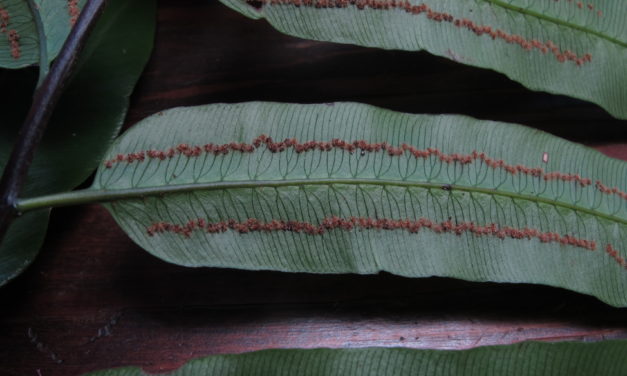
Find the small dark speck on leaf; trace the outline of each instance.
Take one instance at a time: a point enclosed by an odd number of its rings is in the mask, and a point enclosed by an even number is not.
[[[448,191],[452,190],[452,186],[449,184],[445,184],[440,187],[444,190]]]

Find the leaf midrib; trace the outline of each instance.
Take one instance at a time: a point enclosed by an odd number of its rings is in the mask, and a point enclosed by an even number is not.
[[[627,47],[627,43],[598,31],[593,30],[580,25],[564,21],[558,18],[548,16],[541,13],[520,7],[498,0],[484,0],[484,1],[497,6],[517,12],[521,14],[527,15],[541,19],[563,26],[575,29],[587,33],[591,34],[616,44],[624,48]]]
[[[108,202],[127,199],[132,199],[203,190],[220,190],[250,188],[256,188],[319,185],[369,185],[424,188],[429,189],[441,189],[446,188],[455,191],[486,194],[496,196],[500,196],[557,206],[584,213],[624,225],[627,225],[627,220],[619,217],[564,202],[557,201],[546,198],[493,189],[442,183],[414,182],[386,179],[344,178],[310,179],[273,180],[241,181],[229,181],[185,184],[109,190],[92,188],[83,190],[19,200],[17,207],[18,211],[23,212],[42,208],[100,202]]]

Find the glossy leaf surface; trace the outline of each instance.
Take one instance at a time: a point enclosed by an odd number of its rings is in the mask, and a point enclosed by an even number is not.
[[[359,376],[426,375],[432,376],[447,375],[523,376],[540,375],[553,376],[624,375],[627,371],[627,363],[623,360],[627,349],[625,342],[608,341],[600,343],[538,343],[530,342],[505,346],[483,347],[461,351],[419,350],[399,348],[329,349],[297,350],[270,350],[234,355],[218,355],[192,361],[175,371],[163,375],[178,376],[220,375],[226,376],[247,375],[255,376],[296,375],[316,376],[351,375]],[[122,369],[94,372],[89,376],[133,376],[146,374],[137,368],[122,368]]]
[[[264,103],[220,104],[172,110],[152,116],[128,131],[115,143],[98,172],[92,189],[98,194],[117,195],[118,199],[107,206],[120,225],[139,245],[166,261],[189,266],[207,266],[321,273],[375,273],[382,271],[412,277],[438,275],[477,281],[525,282],[553,285],[593,295],[613,305],[627,306],[627,254],[624,248],[627,238],[627,164],[581,146],[526,127],[460,117],[403,114],[358,104],[303,105]]]
[[[132,1],[111,0],[93,32],[78,64],[77,70],[54,113],[46,133],[29,171],[28,181],[21,196],[27,197],[69,190],[84,181],[93,171],[118,132],[123,123],[132,90],[150,54],[154,30],[155,4],[153,0]],[[9,233],[0,247],[0,286],[17,275],[32,262],[42,242],[47,224],[47,214],[30,213],[13,223]],[[30,103],[32,90],[35,79],[34,72],[14,72],[4,71],[0,77],[1,82],[8,87],[14,87],[13,96],[1,105],[6,116],[0,120],[0,167],[5,165],[15,137]],[[30,231],[30,237],[18,237]]]
[[[264,18],[279,31],[302,38],[390,49],[422,50],[466,64],[496,70],[532,89],[567,95],[597,103],[617,118],[627,118],[627,27],[624,21],[627,10],[627,2],[620,0],[602,0],[591,2],[579,2],[567,0],[536,1],[530,0],[486,0],[476,1],[454,0],[373,0],[264,0],[258,1],[236,0],[220,0],[225,4],[252,18]]]

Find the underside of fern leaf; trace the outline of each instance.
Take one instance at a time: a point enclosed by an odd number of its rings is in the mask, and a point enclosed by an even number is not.
[[[446,276],[475,281],[520,282],[546,284],[590,294],[614,306],[627,306],[627,164],[584,147],[532,129],[460,116],[409,115],[354,103],[307,105],[267,103],[214,104],[169,110],[142,121],[117,140],[99,169],[92,191],[119,197],[106,205],[119,224],[138,244],[163,260],[183,265],[321,273],[374,273],[385,271],[409,277]]]
[[[592,2],[565,0],[290,0],[220,0],[225,4],[251,18],[264,18],[279,31],[301,38],[382,48],[414,51],[423,50],[464,64],[496,70],[532,89],[567,95],[597,103],[618,118],[627,119],[627,29],[625,21],[627,3],[623,0],[600,0]]]
[[[45,50],[47,60],[45,64],[51,62],[58,54],[67,36],[77,20],[86,0],[32,0],[32,9],[27,0],[0,0],[0,67],[12,69],[25,67],[37,63],[41,63],[41,47]],[[36,19],[41,21],[39,34]],[[46,40],[39,40],[43,36]],[[36,16],[33,12],[37,12]]]

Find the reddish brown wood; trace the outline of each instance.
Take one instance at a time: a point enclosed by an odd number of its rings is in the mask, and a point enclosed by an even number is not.
[[[371,276],[347,275],[316,275],[210,269],[190,269],[164,263],[139,248],[120,230],[104,209],[96,205],[54,210],[43,252],[25,274],[0,290],[0,375],[71,376],[106,367],[138,365],[152,372],[174,369],[188,359],[205,355],[284,347],[315,347],[398,346],[457,349],[490,344],[505,344],[530,339],[549,341],[627,338],[627,310],[612,308],[591,297],[545,286],[464,282],[445,278],[408,279],[386,274]],[[163,0],[160,6],[155,52],[133,98],[128,125],[152,113],[174,106],[253,100],[300,102],[358,101],[415,113],[461,113],[478,117],[522,123],[574,140],[592,143],[608,155],[627,160],[627,122],[613,119],[597,106],[564,97],[529,91],[494,72],[463,66],[428,54],[378,50],[300,40],[279,34],[264,22],[245,19],[213,0]]]

